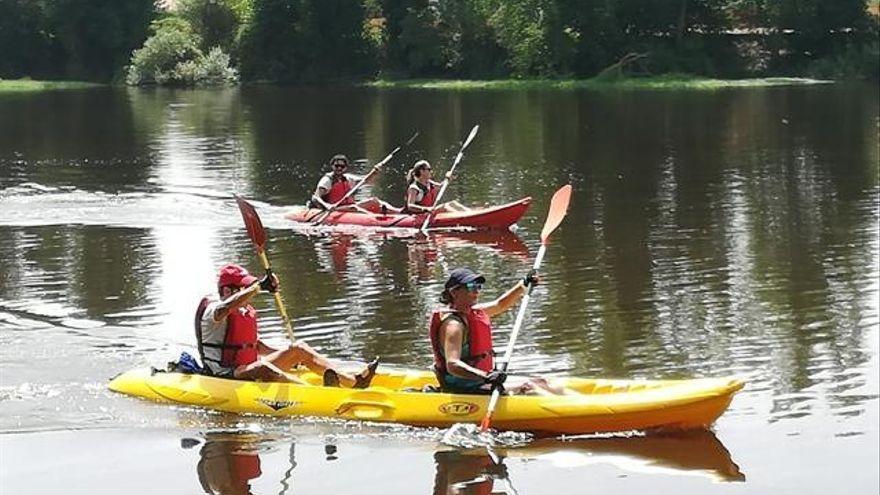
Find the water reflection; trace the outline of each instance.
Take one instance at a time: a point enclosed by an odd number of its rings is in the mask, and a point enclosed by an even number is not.
[[[199,451],[199,459],[196,469],[199,481],[205,493],[216,495],[252,495],[251,482],[262,475],[261,462],[259,454],[261,438],[257,435],[246,433],[208,433]]]
[[[600,466],[611,466],[621,474],[644,474],[664,476],[697,476],[720,482],[742,482],[747,477],[732,459],[730,453],[711,431],[701,431],[658,436],[567,439],[543,439],[524,447],[488,452],[484,449],[449,449],[445,447],[432,452],[420,449],[409,453],[409,458],[428,455],[432,457],[433,471],[432,494],[437,495],[485,494],[492,493],[518,495],[517,482],[534,481],[523,466],[551,466],[556,469],[573,470],[593,469]],[[323,439],[320,446],[311,444],[315,439],[280,438],[270,432],[232,431],[206,432],[203,443],[196,439],[185,438],[180,442],[184,449],[199,447],[196,469],[199,482],[206,493],[221,495],[241,495],[259,493],[297,494],[295,483],[300,463],[311,473],[317,464],[335,463],[327,469],[356,477],[381,460],[381,451],[369,454],[348,443],[366,440],[344,439],[331,436]],[[304,447],[298,453],[297,445]]]
[[[444,450],[435,452],[434,457],[436,471],[433,495],[451,495],[505,493],[517,495],[509,479],[509,474],[505,465],[503,456],[494,458],[484,451],[480,452],[472,452],[457,450]],[[495,485],[497,480],[500,485],[506,485],[509,491],[495,492]]]

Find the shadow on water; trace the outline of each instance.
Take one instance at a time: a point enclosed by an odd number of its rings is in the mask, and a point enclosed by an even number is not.
[[[658,475],[691,475],[705,477],[717,482],[745,482],[746,477],[719,439],[710,430],[653,436],[583,438],[570,440],[544,439],[523,447],[488,452],[484,449],[450,449],[443,447],[432,452],[434,471],[432,495],[492,494],[519,495],[516,485],[519,468],[524,462],[548,463],[557,468],[579,468],[598,465],[610,465],[622,472]],[[219,431],[206,433],[202,439],[185,438],[180,441],[183,449],[200,448],[196,470],[199,482],[206,493],[218,495],[258,495],[254,488],[259,478],[260,486],[273,486],[272,490],[258,493],[296,494],[295,484],[298,463],[296,449],[298,439],[283,439],[264,433]],[[345,448],[332,439],[325,439],[322,451],[306,448],[307,455],[319,459],[299,459],[306,464],[316,461],[332,462],[346,457]],[[261,463],[261,455],[270,454],[277,457],[286,453],[286,461],[279,463]]]

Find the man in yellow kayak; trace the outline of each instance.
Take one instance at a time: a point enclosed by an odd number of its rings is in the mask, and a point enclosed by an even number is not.
[[[478,297],[485,281],[484,277],[467,268],[456,268],[450,272],[440,299],[447,307],[435,310],[430,317],[429,335],[434,357],[434,368],[442,389],[446,392],[474,394],[490,394],[493,387],[502,387],[507,377],[505,372],[494,369],[491,317],[500,314],[514,306],[522,297],[530,285],[540,282],[537,273],[531,272],[498,298],[489,302],[477,304]],[[553,395],[564,394],[564,390],[551,386],[544,378],[531,378],[523,383],[505,390],[509,394],[530,394]]]
[[[256,309],[249,304],[252,297],[261,292],[275,293],[280,283],[274,274],[258,279],[237,264],[230,264],[221,268],[218,277],[218,298],[205,296],[199,304],[196,314],[195,325],[199,353],[207,373],[214,376],[244,380],[276,381],[302,383],[298,379],[284,372],[300,364],[312,371],[324,376],[325,385],[345,385],[354,388],[365,388],[369,386],[378,365],[378,358],[372,362],[362,371],[355,375],[333,370],[328,359],[301,341],[295,342],[285,349],[275,349],[258,338]]]

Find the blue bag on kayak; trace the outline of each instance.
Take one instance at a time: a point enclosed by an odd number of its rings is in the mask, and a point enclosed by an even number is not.
[[[205,370],[202,367],[194,357],[184,351],[176,362],[173,361],[168,363],[168,372],[177,372],[187,374],[203,374]]]

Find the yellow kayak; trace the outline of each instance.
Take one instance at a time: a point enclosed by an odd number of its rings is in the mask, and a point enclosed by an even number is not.
[[[114,391],[160,402],[191,405],[234,413],[249,413],[276,416],[308,416],[396,423],[444,428],[456,423],[479,423],[485,414],[489,396],[422,392],[424,386],[437,384],[432,372],[394,370],[377,373],[369,389],[356,389],[321,386],[321,377],[307,371],[293,372],[310,385],[243,381],[144,369],[137,369],[122,374],[111,381],[109,387]],[[715,378],[684,380],[633,380],[557,378],[551,380],[552,385],[565,387],[571,394],[556,396],[501,396],[493,415],[492,427],[501,430],[529,431],[539,434],[574,434],[636,430],[679,429],[701,429],[709,427],[727,408],[734,395],[745,383],[735,378]]]

